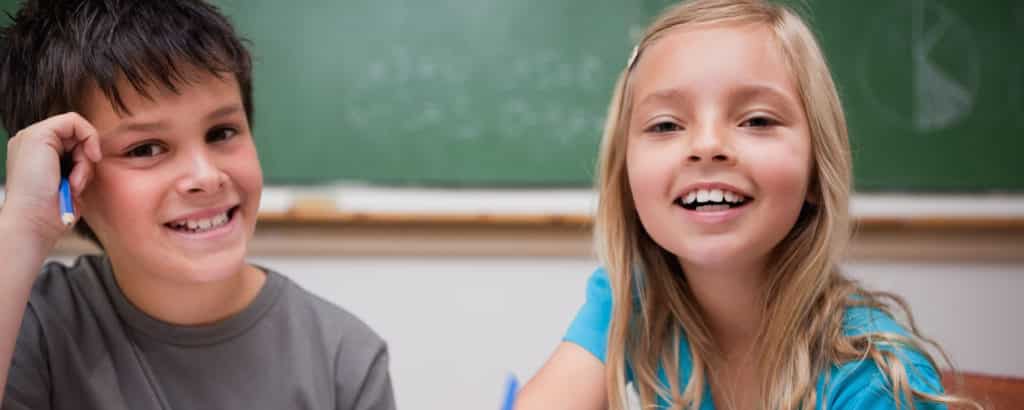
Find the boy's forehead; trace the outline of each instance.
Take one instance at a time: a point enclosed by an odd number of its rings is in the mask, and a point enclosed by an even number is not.
[[[124,126],[136,123],[160,123],[165,125],[205,115],[205,111],[232,105],[243,106],[241,88],[233,74],[225,74],[217,75],[207,72],[172,83],[173,87],[162,82],[148,81],[138,88],[126,79],[120,78],[111,90],[105,90],[97,84],[89,84],[83,93],[81,113],[99,132],[101,136]],[[183,114],[182,110],[194,110]]]
[[[148,78],[138,86],[130,81],[123,75],[119,75],[113,84],[106,89],[95,81],[90,81],[83,91],[80,111],[90,121],[102,120],[119,120],[145,115],[164,106],[169,101],[180,99],[189,89],[200,88],[214,92],[224,99],[241,99],[241,92],[234,73],[223,73],[215,74],[205,70],[191,69],[183,73],[182,78],[176,78],[169,84],[154,78]]]

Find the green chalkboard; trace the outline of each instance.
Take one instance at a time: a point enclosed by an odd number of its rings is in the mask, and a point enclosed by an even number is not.
[[[1024,148],[1024,58],[1018,50],[1024,38],[1024,2],[1013,0],[960,1],[956,0],[862,0],[816,2],[814,23],[822,39],[843,98],[853,143],[857,187],[862,190],[952,191],[1024,191],[1024,162],[1020,158]]]
[[[255,56],[256,136],[268,182],[311,184],[351,181],[403,185],[460,186],[587,186],[592,180],[603,118],[615,74],[622,67],[634,41],[651,17],[671,2],[667,0],[292,0],[217,0],[251,44]],[[842,1],[802,1],[833,68],[850,122],[857,187],[863,191],[1024,191],[1024,166],[1018,158],[1024,150],[1024,60],[1016,50],[1024,37],[1024,3],[1012,0],[963,1],[955,0],[878,0]],[[9,9],[11,0],[0,0]]]

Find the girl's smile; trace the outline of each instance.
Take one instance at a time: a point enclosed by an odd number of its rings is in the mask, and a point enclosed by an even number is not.
[[[748,210],[754,198],[744,191],[726,183],[700,183],[691,185],[684,189],[682,194],[676,197],[674,204],[682,209],[684,217],[689,218],[693,223],[710,225],[727,223],[732,221]]]

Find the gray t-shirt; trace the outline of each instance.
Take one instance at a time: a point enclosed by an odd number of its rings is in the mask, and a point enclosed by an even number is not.
[[[266,269],[267,280],[257,296],[244,311],[210,326],[175,326],[150,317],[129,302],[116,284],[107,257],[93,255],[80,257],[72,267],[49,262],[33,288],[12,359],[2,409],[104,410],[293,409],[387,410],[395,409],[385,342],[365,324],[347,312],[311,294],[281,275]]]

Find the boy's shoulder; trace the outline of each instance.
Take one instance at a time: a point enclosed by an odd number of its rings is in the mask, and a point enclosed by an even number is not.
[[[102,255],[81,255],[69,265],[59,261],[49,261],[43,266],[39,275],[33,285],[29,300],[29,307],[35,314],[56,315],[68,319],[72,319],[81,315],[83,310],[94,312],[109,309],[109,299],[103,283],[104,270],[109,270],[109,264]]]
[[[376,349],[383,348],[384,339],[365,322],[350,311],[307,290],[284,275],[273,270],[261,267],[267,274],[280,277],[285,283],[283,295],[279,308],[284,309],[286,317],[295,322],[297,326],[309,327],[308,331],[322,333],[326,341],[332,341],[345,345],[358,345],[364,348],[372,347]]]

